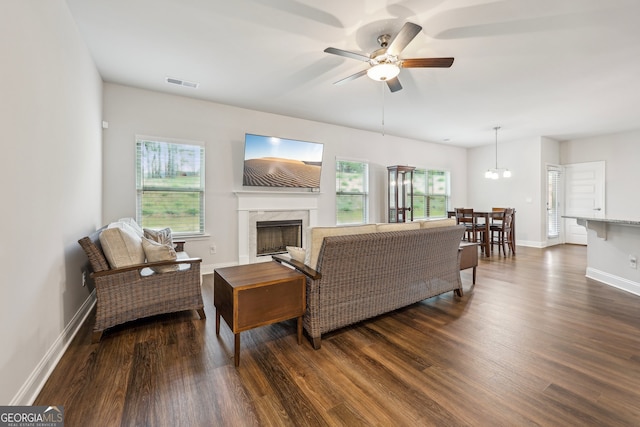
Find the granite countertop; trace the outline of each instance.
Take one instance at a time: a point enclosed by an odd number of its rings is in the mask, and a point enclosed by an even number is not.
[[[571,218],[586,221],[598,222],[618,224],[625,225],[629,225],[640,226],[640,219],[623,219],[603,217],[599,218],[595,217],[575,216],[569,215],[563,215],[562,218]]]

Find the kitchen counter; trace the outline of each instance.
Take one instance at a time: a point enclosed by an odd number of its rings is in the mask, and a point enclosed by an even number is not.
[[[576,219],[578,224],[587,227],[587,265],[586,276],[590,278],[635,294],[640,296],[640,270],[638,270],[638,259],[640,255],[640,219],[622,218],[603,218],[575,216],[566,215],[562,217]]]

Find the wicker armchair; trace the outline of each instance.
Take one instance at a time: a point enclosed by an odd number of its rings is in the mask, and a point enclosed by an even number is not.
[[[96,319],[92,337],[92,343],[99,342],[104,331],[109,328],[130,321],[150,316],[187,310],[196,310],[202,320],[206,318],[201,290],[200,264],[202,259],[181,257],[176,261],[165,261],[135,265],[123,268],[111,269],[104,255],[99,239],[101,229],[78,241],[88,257],[91,270],[89,276],[95,284],[97,304]],[[179,263],[179,270],[161,273],[155,273],[149,268]],[[179,242],[176,248],[178,252],[182,252],[184,242]]]

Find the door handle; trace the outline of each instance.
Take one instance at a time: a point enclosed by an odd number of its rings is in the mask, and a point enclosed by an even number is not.
[[[601,211],[601,208],[594,208],[593,210],[597,211]]]

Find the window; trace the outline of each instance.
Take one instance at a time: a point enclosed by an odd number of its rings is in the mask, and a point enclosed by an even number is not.
[[[368,222],[368,164],[364,162],[336,160],[336,210],[337,224],[363,224]]]
[[[560,210],[558,192],[559,194],[559,186],[561,170],[559,168],[552,166],[547,166],[547,238],[551,239],[558,238],[560,234]]]
[[[415,169],[413,178],[414,200],[414,219],[439,218],[446,218],[450,196],[449,193],[449,171],[419,169]]]
[[[163,228],[170,227],[173,234],[204,234],[204,146],[178,142],[169,142],[165,140],[138,137],[136,143],[136,154],[137,222],[146,228]]]

